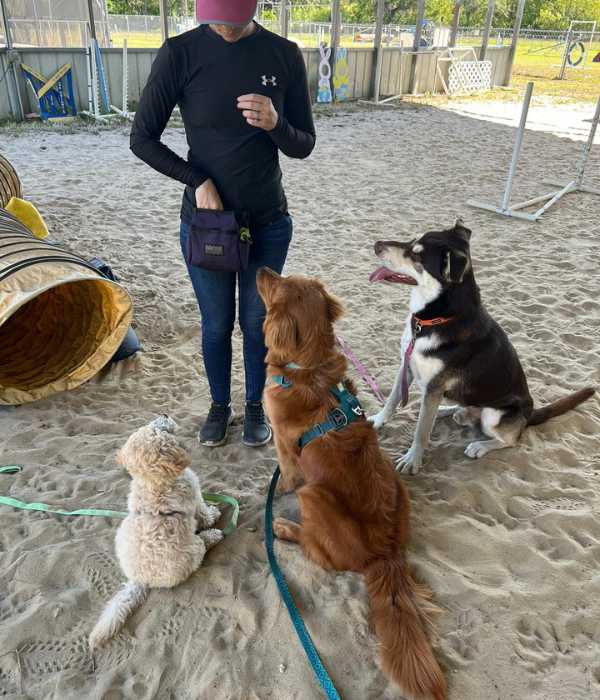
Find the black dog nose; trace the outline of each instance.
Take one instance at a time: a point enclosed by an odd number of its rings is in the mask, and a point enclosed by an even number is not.
[[[385,248],[385,244],[381,241],[377,241],[374,245],[374,251],[376,255],[380,255],[383,251]]]

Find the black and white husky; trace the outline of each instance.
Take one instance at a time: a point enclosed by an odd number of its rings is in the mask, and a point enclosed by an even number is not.
[[[451,230],[429,232],[407,243],[377,241],[374,252],[384,265],[371,274],[371,280],[414,285],[411,295],[410,308],[401,346],[401,363],[393,389],[383,409],[370,419],[378,430],[391,418],[398,403],[406,404],[409,384],[415,379],[422,390],[420,411],[412,446],[398,462],[398,468],[403,472],[414,474],[419,471],[436,415],[451,415],[459,425],[479,425],[488,439],[475,441],[467,445],[465,454],[476,459],[494,450],[515,446],[525,426],[540,424],[573,408],[593,395],[594,388],[582,389],[547,406],[534,409],[526,378],[517,355],[506,334],[484,308],[472,269],[469,244],[471,233],[459,219]],[[443,397],[459,405],[439,408]]]

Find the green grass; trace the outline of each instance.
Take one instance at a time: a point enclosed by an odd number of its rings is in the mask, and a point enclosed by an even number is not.
[[[594,44],[585,70],[567,68],[565,80],[557,80],[562,54],[562,45],[557,46],[555,41],[522,40],[519,41],[513,74],[512,87],[521,92],[527,82],[534,81],[536,97],[548,96],[560,101],[596,101],[600,93],[600,63],[592,63],[591,59],[600,51],[600,41]],[[160,35],[156,33],[136,33],[125,34],[112,34],[113,47],[122,47],[123,38],[127,36],[129,48],[158,48],[161,41]],[[317,47],[318,35],[297,34],[289,37],[298,41],[304,48]],[[352,37],[343,37],[341,45],[348,48],[357,47],[371,47],[369,43],[355,43]],[[512,100],[511,92],[494,91],[494,96]],[[460,44],[471,45],[468,40],[463,40]],[[496,45],[496,40],[491,38],[490,45]]]
[[[600,95],[600,63],[593,63],[591,59],[600,52],[600,42],[593,44],[591,54],[588,58],[585,69],[567,67],[564,80],[558,80],[562,55],[561,48],[550,48],[554,42],[544,42],[548,45],[543,47],[543,42],[535,42],[523,42],[518,47],[513,74],[513,87],[523,87],[529,81],[534,81],[536,94],[552,97],[562,101],[596,101]],[[539,51],[544,48],[548,50]]]

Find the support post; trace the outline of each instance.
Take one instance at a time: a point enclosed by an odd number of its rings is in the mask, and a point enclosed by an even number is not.
[[[508,177],[502,202],[502,209],[506,211],[509,207],[510,197],[512,190],[513,181],[517,166],[521,149],[531,98],[533,87],[533,81],[527,84],[525,95],[520,121],[516,137],[511,160]]]
[[[289,31],[289,14],[290,8],[289,3],[288,5],[289,0],[281,0],[280,9],[280,30],[281,36],[287,38]]]
[[[592,149],[596,132],[600,121],[600,98],[599,96],[595,112],[592,122],[588,139],[584,147],[580,161],[577,168],[576,184],[578,188],[582,186],[587,161]]]
[[[488,6],[483,35],[482,39],[482,43],[479,56],[479,60],[481,61],[485,60],[486,56],[493,19],[495,7],[495,0],[488,0]]]
[[[331,56],[330,60],[331,72],[331,90],[333,97],[335,94],[335,90],[333,82],[333,78],[335,70],[336,54],[340,43],[341,23],[341,4],[340,0],[332,0],[331,9]]]
[[[167,40],[169,36],[168,13],[168,6],[166,0],[159,0],[160,18],[160,22],[162,34],[163,42]]]
[[[90,31],[90,37],[95,40],[97,38],[96,31],[94,12],[93,4],[94,0],[87,0],[88,10],[88,20]]]
[[[86,60],[88,96],[88,113],[94,113],[94,100],[92,71],[92,60],[91,56],[92,46],[91,39],[88,35],[89,28],[85,24],[85,38]]]
[[[13,53],[13,46],[10,28],[8,21],[8,15],[5,0],[0,0],[0,11],[2,18],[5,36],[7,68],[6,67],[7,86],[11,112],[17,121],[22,121],[25,117],[20,91],[17,71]]]
[[[524,12],[525,0],[519,0],[513,30],[512,40],[511,43],[508,60],[507,70],[505,78],[505,85],[509,86],[512,78],[512,74],[521,24]]]
[[[416,72],[419,55],[425,11],[425,0],[418,0],[417,7],[417,12],[415,34],[413,45],[413,52],[409,84],[409,93],[414,94],[416,87]]]
[[[569,50],[571,46],[573,33],[571,26],[567,33],[565,47],[562,58],[561,66],[558,78],[559,80],[563,80],[565,77],[566,68],[569,54]]]
[[[122,69],[122,109],[126,117],[128,114],[128,50],[127,39],[126,36],[123,40]]]
[[[462,0],[456,0],[454,7],[453,17],[449,42],[449,47],[451,48],[455,47],[457,42],[461,11],[462,7]]]
[[[385,6],[385,0],[377,0],[377,8],[375,34],[374,39],[375,61],[375,65],[373,89],[373,98],[375,103],[379,103],[383,55],[382,40],[383,23]]]

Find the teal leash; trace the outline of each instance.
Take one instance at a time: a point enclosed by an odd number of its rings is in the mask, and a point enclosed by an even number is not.
[[[275,490],[280,474],[279,466],[277,466],[272,478],[269,489],[265,510],[265,544],[269,563],[281,596],[286,606],[294,627],[319,683],[330,700],[341,700],[332,680],[323,665],[308,631],[290,593],[284,576],[277,562],[274,551],[273,514],[273,501]]]

